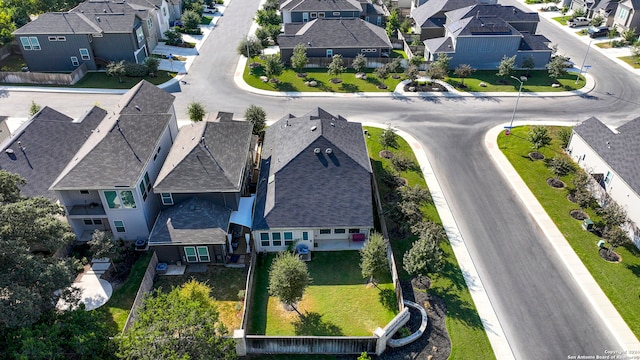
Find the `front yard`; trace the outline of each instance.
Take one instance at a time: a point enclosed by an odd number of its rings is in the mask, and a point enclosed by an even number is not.
[[[520,84],[518,81],[508,78],[498,77],[495,70],[474,71],[471,77],[464,79],[465,90],[458,88],[462,81],[461,78],[453,76],[446,78],[446,82],[463,91],[476,92],[518,92]],[[550,78],[547,71],[542,70],[528,72],[530,75],[524,83],[522,89],[522,93],[533,92],[561,92],[575,90],[585,87],[586,81],[582,74],[576,84],[578,73],[568,73],[556,79]],[[524,71],[516,71],[516,77],[524,76],[528,73]],[[556,82],[560,83],[560,87],[553,87],[550,85]],[[486,86],[479,86],[483,82]]]
[[[531,150],[531,144],[526,140],[530,127],[525,126],[513,128],[506,147],[504,133],[500,133],[497,140],[500,148],[567,240],[573,249],[636,336],[640,338],[640,308],[637,301],[640,296],[640,251],[632,244],[614,249],[622,258],[622,263],[612,263],[604,261],[600,256],[596,244],[600,238],[593,233],[583,230],[581,226],[582,222],[571,217],[570,211],[579,207],[567,199],[569,188],[557,189],[547,185],[546,179],[554,176],[550,169],[545,165],[544,161],[531,161],[527,155]],[[550,146],[540,150],[548,158],[565,156],[557,136],[560,127],[548,127],[550,134],[554,140]],[[585,211],[593,221],[599,223],[600,217],[590,208]],[[573,175],[568,175],[560,179],[570,186]]]
[[[292,336],[371,336],[377,327],[384,327],[398,312],[395,295],[390,277],[381,280],[378,288],[367,284],[367,279],[362,278],[359,265],[360,256],[358,251],[342,251],[338,252],[313,252],[311,261],[307,262],[312,281],[311,285],[306,289],[304,297],[297,305],[298,310],[305,315],[301,319],[295,311],[287,311],[277,298],[268,295],[268,273],[274,254],[260,256],[256,265],[255,285],[250,323],[248,329],[249,334]]]
[[[183,275],[158,275],[154,284],[154,289],[159,289],[168,292],[174,287],[181,285],[192,279],[208,284],[212,289],[211,297],[216,301],[221,322],[225,325],[229,333],[233,333],[233,329],[239,329],[241,325],[243,301],[239,297],[239,292],[245,289],[246,283],[246,276],[244,268],[229,268],[222,266],[207,266],[206,272],[200,273],[191,273],[187,272]]]
[[[442,298],[446,304],[446,327],[452,343],[450,359],[489,359],[494,358],[493,351],[452,249],[446,240],[440,244],[443,252],[444,264],[442,271],[438,274],[432,277],[433,282],[427,292]],[[373,168],[380,187],[380,195],[384,202],[390,190],[381,183],[380,179],[384,172],[390,172],[392,167],[391,160],[380,158],[379,153],[383,148],[378,140],[384,129],[367,127],[368,134],[367,145]],[[410,249],[413,242],[417,240],[416,236],[412,235],[402,239],[394,238],[390,239],[399,274],[403,281],[409,281],[409,275],[404,271],[402,261],[404,253]],[[426,183],[420,170],[417,169],[401,172],[400,176],[407,180],[409,186],[419,185],[426,188]],[[392,149],[394,153],[401,154],[416,161],[412,149],[404,139],[398,138],[399,147]],[[440,224],[440,219],[434,205],[430,204],[422,207],[422,213],[425,218]]]

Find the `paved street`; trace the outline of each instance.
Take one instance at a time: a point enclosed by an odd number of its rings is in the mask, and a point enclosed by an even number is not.
[[[489,157],[483,145],[483,134],[494,125],[509,122],[515,101],[515,97],[435,98],[286,98],[250,94],[239,89],[232,83],[238,57],[235,49],[250,27],[251,18],[258,6],[258,0],[232,0],[184,79],[189,85],[176,85],[176,111],[180,120],[186,118],[186,105],[192,101],[201,101],[209,111],[231,111],[240,116],[249,104],[263,106],[272,121],[288,113],[299,115],[317,106],[355,121],[388,123],[414,135],[426,150],[442,188],[512,349],[517,359],[566,359],[568,355],[594,355],[619,348],[547,242],[544,236],[524,207],[517,199]],[[520,98],[516,119],[529,121],[562,120],[574,123],[595,115],[609,124],[618,125],[638,116],[640,85],[639,77],[629,73],[592,48],[589,54],[590,73],[596,80],[595,90],[583,97],[560,97]],[[26,117],[31,100],[78,117],[96,103],[108,108],[114,105],[120,96],[103,95],[10,92],[0,92],[0,115]],[[538,30],[559,45],[561,53],[571,57],[579,66],[588,45],[572,38],[546,19],[542,19]],[[510,0],[504,4],[517,4]]]

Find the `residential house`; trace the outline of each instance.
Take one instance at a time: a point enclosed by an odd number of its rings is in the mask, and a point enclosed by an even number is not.
[[[449,64],[452,69],[461,64],[468,64],[477,69],[495,69],[504,57],[516,56],[516,66],[521,66],[525,58],[533,58],[536,68],[543,68],[550,61],[551,51],[548,45],[550,41],[544,36],[535,34],[539,18],[537,13],[524,12],[512,6],[504,6],[496,4],[477,4],[446,12],[443,26],[444,36],[430,38],[424,41],[425,49],[425,59],[432,61],[436,59],[439,53],[443,53],[451,58]],[[429,2],[422,6],[429,6]]]
[[[160,10],[143,0],[126,1],[122,0],[87,0],[68,12],[55,12],[42,14],[13,33],[19,42],[22,54],[30,71],[41,72],[70,72],[85,64],[88,70],[96,70],[105,67],[108,62],[123,60],[141,64],[156,46],[163,30],[168,27],[168,4],[163,0]],[[163,15],[163,9],[167,9],[167,15]]]
[[[48,189],[69,162],[70,162],[92,132],[107,115],[105,110],[95,106],[80,118],[76,120],[46,106],[4,140],[0,142],[0,169],[18,174],[26,180],[26,184],[21,187],[22,194],[29,197],[43,196],[50,199],[54,202],[58,200],[55,193]],[[100,224],[96,223],[98,229]]]
[[[168,0],[169,19],[170,23],[170,24],[180,19],[182,15],[183,1],[181,0]]]
[[[10,137],[11,133],[7,123],[7,119],[9,119],[5,116],[0,116],[0,144],[6,139]]]
[[[583,9],[585,12],[585,16],[589,18],[594,18],[598,16],[602,17],[604,21],[602,25],[610,26],[613,24],[614,18],[619,1],[620,0],[572,0],[570,3],[570,10]]]
[[[174,96],[146,81],[142,81],[124,94],[115,109],[109,110],[105,118],[98,124],[49,188],[54,191],[65,209],[68,220],[79,240],[89,240],[94,229],[99,228],[112,231],[114,237],[126,240],[147,239],[160,208],[160,199],[152,194],[152,186],[178,132],[175,110],[173,106]]]
[[[297,23],[305,23],[318,18],[337,19],[350,19],[361,18],[368,22],[381,26],[388,15],[383,6],[375,4],[370,0],[286,0],[281,2],[279,7],[282,18],[284,24]]]
[[[614,18],[613,23],[618,29],[622,31],[630,29],[640,29],[640,0],[625,0],[619,2]]]
[[[257,137],[252,134],[253,123],[243,121],[203,121],[184,126],[180,130],[153,187],[153,191],[161,197],[162,211],[156,221],[149,239],[149,247],[155,250],[160,262],[173,263],[179,262],[188,263],[200,262],[224,264],[232,260],[227,255],[247,252],[245,235],[250,235],[251,219],[254,198],[249,195],[249,187],[254,166],[259,163],[256,157]]]
[[[461,9],[466,7],[475,5],[481,3],[477,0],[429,0],[428,4],[424,3],[414,7],[411,12],[411,17],[414,21],[413,32],[420,35],[420,40],[436,38],[445,36],[445,32],[444,25],[446,21],[446,13],[453,10]],[[491,3],[485,1],[482,3]],[[494,5],[497,2],[493,1]]]
[[[330,58],[334,55],[341,55],[346,58],[355,58],[359,53],[369,57],[378,58],[384,56],[388,57],[392,47],[391,43],[384,29],[358,18],[354,19],[335,19],[319,18],[305,23],[285,24],[284,33],[278,36],[281,60],[288,63],[293,53],[295,46],[301,43],[307,47],[307,56],[311,58],[316,57],[325,57]]]
[[[266,129],[262,151],[262,161],[257,190],[253,222],[253,234],[258,251],[282,251],[290,247],[298,248],[302,246],[313,251],[360,249],[374,227],[372,189],[372,170],[363,133],[362,125],[331,114],[320,108],[301,116],[287,115]]]
[[[629,218],[633,224],[629,228],[630,234],[636,245],[640,247],[640,195],[640,164],[636,158],[640,152],[640,144],[637,140],[640,135],[640,117],[633,120],[613,130],[608,127],[595,117],[591,117],[573,128],[573,132],[567,149],[572,158],[599,183],[603,194],[595,194],[601,202],[606,201],[609,197],[625,209]]]

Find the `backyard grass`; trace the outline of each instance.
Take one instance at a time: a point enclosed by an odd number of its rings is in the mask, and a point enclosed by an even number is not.
[[[143,77],[122,77],[123,83],[119,82],[117,77],[108,76],[105,72],[89,72],[77,84],[68,87],[79,88],[97,88],[120,89],[130,89],[143,79],[155,85],[159,85],[175,77],[176,73],[164,71],[159,71],[156,77],[147,76]]]
[[[212,288],[211,297],[215,299],[219,314],[219,319],[226,327],[229,333],[232,333],[234,329],[240,329],[242,318],[242,303],[238,297],[239,290],[245,290],[246,282],[245,268],[229,268],[221,266],[208,266],[206,273],[188,273],[178,276],[158,276],[154,284],[154,289],[161,289],[166,292],[170,291],[173,287],[179,286],[191,279],[206,283]]]
[[[21,55],[11,54],[6,58],[0,61],[0,71],[16,72],[20,72],[22,68],[26,66],[26,63]]]
[[[341,251],[339,252],[313,252],[312,260],[307,264],[313,282],[305,291],[303,298],[296,306],[300,312],[304,314],[304,318],[300,318],[295,311],[286,311],[277,298],[268,295],[268,283],[269,269],[275,254],[261,255],[257,263],[252,314],[248,332],[254,334],[289,336],[371,336],[377,327],[384,327],[398,312],[395,295],[390,275],[385,279],[381,279],[377,288],[369,284],[361,276],[359,264],[360,256],[358,251]]]
[[[636,69],[640,68],[640,57],[632,56],[624,56],[618,58],[631,66],[635,69]]]
[[[260,80],[260,76],[264,75],[263,68],[253,69],[252,74],[249,74],[249,68],[247,63],[243,77],[246,83],[252,87],[264,90],[294,92],[331,92],[344,93],[367,92],[390,92],[394,91],[396,87],[404,78],[403,76],[399,79],[393,79],[391,76],[383,82],[387,87],[387,89],[378,89],[378,85],[382,82],[373,75],[373,69],[366,69],[367,79],[364,80],[355,78],[355,70],[349,69],[340,76],[342,83],[338,84],[334,84],[329,81],[332,77],[328,75],[327,69],[321,68],[308,68],[303,70],[307,75],[307,80],[314,79],[317,83],[317,87],[311,87],[304,84],[305,78],[298,78],[295,70],[290,68],[285,69],[279,79],[279,83],[265,83]]]
[[[528,79],[524,83],[522,89],[522,93],[533,92],[559,92],[575,90],[584,87],[586,82],[584,77],[580,75],[580,79],[576,85],[577,73],[568,73],[554,80],[548,76],[547,70],[539,70],[537,71],[530,71]],[[474,92],[518,92],[520,86],[519,82],[510,78],[505,78],[497,76],[495,70],[483,70],[474,72],[471,77],[464,79],[465,91]],[[458,77],[452,76],[445,79],[448,83],[459,89],[462,79]],[[526,71],[517,71],[515,75],[517,77],[526,75]],[[550,85],[557,81],[561,86],[555,89]],[[487,85],[485,88],[480,86],[481,82]]]
[[[117,324],[119,333],[123,330],[132,305],[137,293],[147,267],[151,258],[151,253],[146,253],[137,260],[132,267],[129,275],[126,281],[118,288],[113,292],[112,296],[104,306],[99,309],[106,309],[110,314],[115,324]]]
[[[433,277],[433,282],[428,291],[444,300],[447,308],[446,326],[452,343],[452,350],[449,359],[490,359],[495,358],[490,344],[452,249],[448,242],[442,242],[441,246],[444,256],[444,268],[438,275]],[[378,140],[383,129],[367,127],[368,136],[367,145],[374,172],[378,178],[383,171],[388,171],[392,167],[390,160],[379,157],[378,153],[383,149]],[[411,236],[405,239],[390,239],[396,263],[402,279],[408,280],[409,276],[404,270],[402,264],[403,254],[409,250],[416,237]],[[409,186],[419,185],[426,188],[426,184],[421,172],[416,170],[403,172],[401,176],[407,180]],[[408,143],[403,138],[398,138],[399,147],[391,150],[397,153],[401,153],[415,160],[415,156]],[[441,223],[435,206],[429,205],[421,208],[425,217],[434,222]],[[378,180],[381,195],[382,199],[389,190]]]
[[[546,184],[546,179],[553,176],[552,172],[546,167],[543,161],[532,161],[526,156],[531,150],[530,144],[526,139],[529,130],[526,126],[513,128],[505,146],[505,137],[502,132],[497,140],[500,147],[505,155],[534,194],[612,303],[636,336],[640,338],[640,308],[637,303],[640,295],[640,251],[633,245],[616,248],[616,252],[622,256],[622,263],[610,263],[603,260],[599,255],[596,243],[600,238],[590,232],[584,231],[581,226],[581,222],[572,218],[568,213],[573,209],[578,209],[577,205],[567,200],[568,189],[555,189]],[[561,127],[548,127],[550,134],[555,139],[550,146],[540,151],[548,158],[564,155],[556,135]],[[598,223],[600,219],[591,208],[586,211],[594,222]],[[561,178],[570,188],[572,183],[570,175]]]

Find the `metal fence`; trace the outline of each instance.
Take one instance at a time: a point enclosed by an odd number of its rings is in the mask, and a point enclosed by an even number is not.
[[[283,337],[252,335],[246,335],[246,347],[247,353],[274,354],[361,354],[362,352],[375,353],[378,338],[374,336],[368,337],[335,337],[313,336],[297,336]]]
[[[71,73],[50,73],[28,72],[0,72],[0,83],[32,84],[51,85],[62,85],[64,86],[73,85],[82,79],[87,72],[87,67],[84,63]]]
[[[150,292],[153,286],[154,281],[156,274],[156,267],[158,263],[158,259],[156,254],[154,250],[151,260],[148,265],[134,301],[126,321],[123,331],[124,333],[131,326],[136,319],[135,310],[140,306],[145,295]]]

